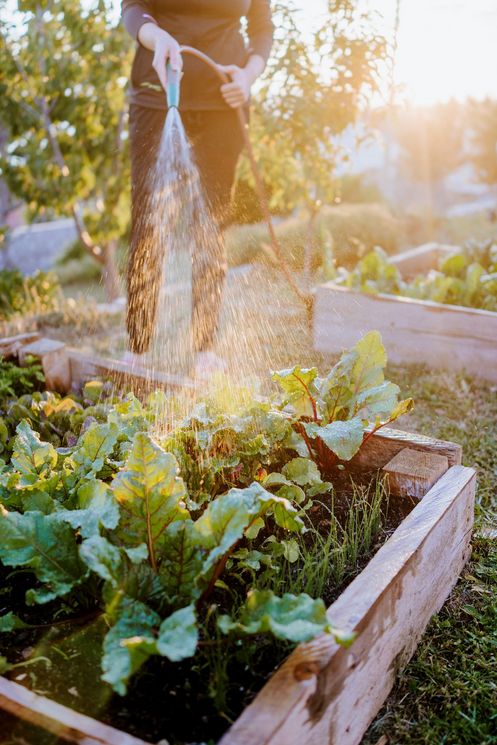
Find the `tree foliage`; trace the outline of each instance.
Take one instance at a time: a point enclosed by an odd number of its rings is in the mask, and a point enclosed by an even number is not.
[[[285,211],[301,205],[314,205],[318,200],[330,203],[334,197],[334,171],[338,160],[342,157],[336,137],[355,121],[360,110],[378,87],[380,69],[386,55],[385,39],[375,31],[372,14],[360,10],[357,0],[329,0],[322,22],[310,40],[302,36],[296,11],[292,3],[275,2],[274,7],[275,43],[262,86],[255,97],[251,123],[252,138],[269,190],[272,209]],[[242,170],[243,178],[250,178],[246,170]]]
[[[104,265],[107,289],[110,295],[115,294],[116,277],[113,262],[116,239],[124,232],[128,218],[128,173],[125,128],[125,89],[131,45],[125,42],[123,29],[115,25],[108,0],[77,1],[61,0],[47,0],[43,2],[21,1],[11,19],[5,14],[0,23],[0,62],[3,74],[0,84],[0,120],[9,132],[9,145],[1,163],[2,173],[12,192],[26,201],[32,216],[58,214],[74,216],[81,241],[94,258]]]

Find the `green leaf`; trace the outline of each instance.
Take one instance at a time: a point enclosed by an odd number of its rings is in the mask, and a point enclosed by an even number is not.
[[[177,475],[178,469],[176,460],[172,454],[166,452],[156,444],[148,434],[138,433],[135,437],[124,469],[116,475],[111,485],[114,496],[122,507],[123,513],[119,534],[122,540],[128,544],[147,543],[151,565],[156,567],[156,544],[163,531],[174,521],[187,519],[189,515],[183,501],[186,496],[185,484]]]
[[[79,468],[80,472],[86,475],[93,474],[98,474],[102,469],[106,460],[111,454],[118,439],[119,431],[117,425],[105,423],[101,424],[93,423],[80,438],[78,442],[77,447],[73,454],[73,459]]]
[[[30,626],[19,618],[12,612],[9,612],[0,617],[0,633],[7,633],[15,630],[27,628]]]
[[[321,475],[315,462],[308,458],[299,457],[291,460],[283,467],[282,471],[285,477],[299,486],[304,486],[317,484],[321,482]]]
[[[147,431],[149,427],[149,423],[147,419],[146,413],[140,401],[133,394],[128,394],[125,400],[115,403],[108,416],[108,422],[118,425],[120,439],[132,440],[135,435],[139,432]]]
[[[395,384],[388,381],[385,381],[379,385],[372,387],[361,392],[356,399],[356,414],[364,419],[369,419],[373,416],[382,416],[389,417],[398,402],[399,387]]]
[[[272,486],[282,486],[284,485],[289,486],[293,486],[292,481],[285,477],[282,473],[276,472],[270,472],[262,482],[265,488]]]
[[[352,349],[357,355],[351,374],[351,382],[355,396],[357,397],[364,391],[370,388],[380,385],[384,379],[384,371],[387,361],[386,352],[382,342],[381,334],[377,331],[370,331],[361,338]]]
[[[132,548],[126,547],[122,548],[132,564],[137,564],[148,559],[148,550],[147,545],[144,543]]]
[[[206,548],[210,549],[208,556],[204,564],[203,573],[208,572],[243,536],[246,529],[250,524],[252,520],[257,518],[259,514],[252,515],[251,508],[253,504],[244,499],[244,490],[232,489],[227,493],[218,497],[209,504],[202,515],[195,523],[195,529],[202,538]]]
[[[175,662],[185,659],[194,655],[198,644],[198,631],[194,604],[188,606],[176,611],[162,622],[156,644],[157,653]]]
[[[17,435],[14,440],[13,451],[11,461],[13,466],[20,473],[19,486],[24,487],[31,487],[46,479],[52,475],[52,470],[57,464],[58,456],[54,447],[49,443],[42,443],[37,434],[31,428],[27,421],[23,420],[16,428]]]
[[[465,270],[468,264],[468,258],[461,252],[455,252],[450,255],[440,263],[440,271],[448,276],[457,277]]]
[[[236,562],[237,567],[247,568],[253,571],[258,571],[261,567],[261,565],[272,566],[272,561],[269,555],[257,550],[244,548],[242,548],[232,553],[232,557]]]
[[[276,596],[271,590],[259,590],[255,589],[249,592],[247,599],[237,616],[237,620],[233,620],[225,614],[219,618],[218,625],[221,631],[225,634],[232,632],[244,634],[272,633],[275,637],[295,642],[303,642],[311,639],[330,628],[326,613],[326,607],[321,599],[313,599],[305,593],[297,595],[286,593],[281,597]]]
[[[11,670],[14,666],[10,663],[9,663],[6,657],[2,655],[0,655],[0,675],[2,675],[7,672]]]
[[[276,493],[276,496],[297,504],[302,504],[306,499],[306,494],[302,488],[295,484],[284,485],[279,488]],[[319,482],[319,484],[307,490],[310,497],[314,489],[317,489],[316,494],[320,494],[329,489],[329,485],[325,482]]]
[[[188,603],[193,599],[197,599],[201,593],[197,583],[197,578],[201,572],[203,564],[207,551],[202,545],[203,539],[197,530],[195,525],[190,519],[173,523],[165,531],[161,548],[162,559],[159,571],[161,582],[168,597],[169,602],[173,605]]]
[[[105,538],[99,535],[94,535],[84,540],[79,548],[79,554],[90,570],[95,573],[103,579],[116,585],[122,568],[122,561],[121,552],[119,548],[111,543]]]
[[[160,624],[160,616],[145,604],[141,602],[123,597],[117,610],[117,620],[111,628],[104,639],[102,664],[103,674],[102,678],[111,685],[114,691],[121,695],[125,695],[128,680],[144,663],[148,659],[155,649],[155,638],[154,633]],[[131,643],[132,638],[136,643]]]
[[[414,402],[412,398],[408,398],[401,401],[397,403],[392,412],[390,413],[389,420],[393,422],[401,416],[408,413],[412,410],[414,406]]]
[[[26,599],[27,604],[44,603],[65,595],[88,575],[88,570],[79,557],[77,541],[72,528],[67,524],[58,520],[57,513],[45,515],[40,512],[28,512],[23,515],[3,510],[0,514],[0,558],[5,565],[9,566],[30,568],[42,584],[42,588],[27,590]]]
[[[57,518],[68,523],[74,528],[79,528],[82,537],[87,538],[100,533],[100,527],[108,529],[115,529],[119,521],[119,508],[108,485],[98,479],[91,479],[82,483],[77,492],[76,509],[70,510],[60,510]]]
[[[176,662],[194,655],[198,641],[198,632],[194,605],[190,605],[174,612],[161,623],[160,616],[144,603],[124,597],[117,608],[117,620],[104,639],[104,655],[102,661],[103,679],[112,685],[114,690],[121,695],[126,694],[126,685],[130,678],[152,654],[158,654]]]
[[[304,426],[308,435],[312,438],[320,438],[332,452],[341,460],[349,461],[356,454],[362,445],[364,433],[364,426],[360,418],[355,418],[348,421],[335,421],[330,423],[325,426],[320,426],[313,423],[305,423]]]
[[[291,405],[295,412],[296,416],[314,416],[314,409],[312,403],[313,399],[317,398],[318,392],[314,382],[317,377],[317,368],[301,368],[299,365],[289,369],[285,369],[277,372],[273,372],[272,377],[273,381],[278,383],[286,395],[284,401],[283,405]]]
[[[34,490],[21,492],[22,512],[37,511],[47,514],[53,513],[59,508],[59,504],[50,496],[46,492]]]
[[[104,383],[98,380],[93,380],[85,383],[83,390],[83,397],[88,400],[94,403],[98,402],[102,394]]]
[[[464,292],[464,305],[470,305],[474,295],[477,293],[481,285],[481,280],[484,273],[483,267],[477,263],[472,263],[468,268],[466,272]]]

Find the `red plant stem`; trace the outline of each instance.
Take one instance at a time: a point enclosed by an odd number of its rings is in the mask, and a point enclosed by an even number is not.
[[[338,459],[335,453],[319,438],[317,438],[317,447],[319,462],[321,466],[321,470],[324,470],[324,465],[328,468],[336,464],[336,462]]]
[[[363,447],[369,439],[381,429],[394,421],[394,419],[389,419],[376,427],[364,437],[361,447]]]
[[[235,551],[241,540],[240,538],[221,559],[216,566],[214,572],[208,585],[200,597],[197,602],[197,610],[201,607],[212,592],[217,581],[221,575],[231,554]]]
[[[310,441],[306,432],[304,426],[301,422],[297,422],[298,432],[303,438],[312,461],[316,462],[314,453],[313,453]]]
[[[309,388],[301,378],[293,372],[293,377],[295,377],[304,388],[310,400],[313,413],[314,422],[318,423],[317,409],[315,400],[311,394]]]

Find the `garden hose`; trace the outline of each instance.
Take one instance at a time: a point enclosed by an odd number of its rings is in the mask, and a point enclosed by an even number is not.
[[[312,309],[312,298],[301,290],[296,284],[286,261],[280,244],[276,235],[271,215],[265,186],[255,158],[254,151],[249,136],[247,118],[244,109],[239,106],[236,110],[255,183],[256,191],[268,230],[271,244],[279,265],[288,283],[299,300],[304,303],[308,312]],[[220,70],[217,64],[207,55],[193,47],[187,46],[181,46],[179,51],[183,54],[190,54],[203,62],[213,70],[223,84],[230,82],[230,77]],[[172,71],[171,79],[168,71],[168,82],[166,93],[169,105],[179,107],[180,72]]]

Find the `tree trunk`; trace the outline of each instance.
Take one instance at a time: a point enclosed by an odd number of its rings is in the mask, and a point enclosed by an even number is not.
[[[305,291],[309,293],[312,283],[312,267],[315,249],[316,238],[315,233],[316,222],[320,208],[314,205],[310,209],[310,215],[307,226],[307,234],[304,248],[303,267],[303,275]]]
[[[103,278],[107,301],[111,302],[120,296],[120,279],[116,261],[117,247],[117,242],[114,238],[103,246]]]

